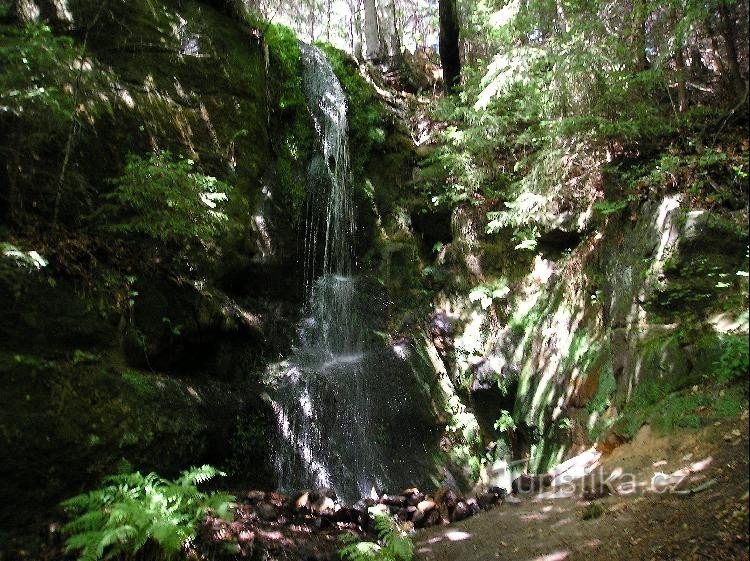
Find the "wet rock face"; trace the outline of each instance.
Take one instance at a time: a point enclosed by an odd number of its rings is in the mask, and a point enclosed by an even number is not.
[[[250,28],[227,14],[229,2],[163,1],[100,2],[89,0],[55,1],[16,2],[29,8],[21,20],[49,23],[55,32],[71,36],[76,50],[86,41],[87,86],[77,94],[77,128],[62,192],[59,216],[60,238],[76,231],[42,268],[31,270],[0,254],[0,375],[4,381],[0,397],[0,447],[4,456],[0,494],[3,498],[2,528],[15,524],[27,530],[54,511],[60,500],[95,486],[125,458],[135,468],[169,476],[190,465],[211,462],[245,478],[242,484],[272,485],[265,471],[267,427],[258,387],[247,383],[248,372],[289,344],[299,299],[294,276],[296,240],[288,209],[267,202],[273,191],[271,136],[263,45]],[[128,246],[115,248],[98,242],[100,223],[88,223],[85,233],[78,229],[112,187],[108,180],[121,174],[128,154],[144,156],[158,149],[193,159],[200,170],[235,186],[239,204],[252,211],[234,216],[233,231],[210,250],[219,255],[194,284],[164,263],[143,263],[142,255]],[[14,164],[0,149],[0,198],[5,206],[11,184],[20,194],[16,218],[43,230],[49,229],[57,181],[71,121],[48,122],[38,112],[2,113],[3,144],[17,138],[23,145]],[[18,242],[24,251],[48,249]],[[43,135],[26,133],[38,130],[40,123],[50,128]],[[66,92],[73,92],[71,84],[58,84]]]

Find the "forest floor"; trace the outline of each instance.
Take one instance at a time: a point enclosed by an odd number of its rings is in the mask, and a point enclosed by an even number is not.
[[[549,492],[528,496],[515,503],[510,502],[458,523],[421,530],[415,535],[416,561],[555,561],[585,559],[589,561],[606,560],[711,560],[748,559],[748,418],[747,411],[741,416],[697,430],[683,430],[667,435],[655,434],[646,424],[635,439],[617,448],[604,458],[594,473],[609,474],[623,472],[618,481],[627,482],[631,473],[637,489],[632,494],[616,493],[590,501],[581,499],[587,478],[578,481],[572,498],[551,498],[557,494]],[[656,493],[652,487],[662,482],[667,488]]]

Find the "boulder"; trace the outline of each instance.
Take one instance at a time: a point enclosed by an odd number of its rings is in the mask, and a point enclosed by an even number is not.
[[[279,509],[275,506],[269,503],[265,502],[260,502],[257,506],[255,511],[259,518],[264,521],[269,522],[277,520],[279,513]]]
[[[418,511],[423,512],[421,513],[426,514],[437,508],[437,504],[433,500],[425,499],[416,505]]]
[[[464,501],[459,501],[455,506],[452,511],[450,517],[450,522],[456,522],[467,518],[473,515],[473,512],[469,505]]]
[[[538,475],[522,474],[512,482],[512,491],[514,494],[525,493],[532,493],[540,491],[542,489],[551,485],[553,479],[550,474]]]
[[[386,505],[391,506],[400,507],[398,508],[404,507],[407,503],[407,498],[401,495],[390,495],[384,494],[381,498],[379,502]]]

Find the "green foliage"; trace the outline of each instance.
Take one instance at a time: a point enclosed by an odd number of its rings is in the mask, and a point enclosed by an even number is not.
[[[339,556],[345,561],[412,561],[414,547],[410,538],[400,530],[392,518],[385,514],[377,514],[374,518],[379,543],[358,540],[356,536],[349,534],[341,538],[347,544],[338,551]]]
[[[632,438],[644,423],[650,423],[654,428],[664,432],[669,432],[679,428],[699,428],[712,421],[738,415],[748,404],[742,387],[734,386],[729,388],[698,386],[686,390],[676,391],[662,380],[645,380],[638,385],[615,425],[617,432],[628,438]]]
[[[233,189],[230,185],[194,170],[194,161],[185,158],[175,159],[167,150],[144,157],[129,155],[123,174],[112,181],[116,190],[104,196],[105,204],[103,211],[110,221],[102,228],[109,233],[131,239],[140,235],[149,246],[155,242],[172,250],[193,249],[205,250],[213,245],[217,237],[226,231],[228,218],[224,210]]]
[[[103,487],[64,501],[61,505],[75,517],[63,527],[68,536],[65,550],[78,552],[80,561],[93,561],[106,557],[135,555],[151,540],[160,547],[166,557],[173,558],[179,553],[185,544],[196,536],[198,525],[209,510],[226,519],[232,517],[231,506],[232,496],[219,493],[202,493],[196,487],[221,473],[209,465],[184,471],[179,478],[173,481],[164,479],[153,473],[144,476],[139,472],[119,474],[106,478]]]
[[[334,72],[347,96],[347,118],[349,130],[349,145],[357,148],[351,151],[351,167],[356,189],[364,189],[364,183],[365,171],[370,155],[376,147],[384,142],[386,138],[385,127],[386,129],[385,116],[380,99],[373,88],[360,73],[357,62],[344,52],[326,43],[320,43],[316,45],[323,50],[331,65]]]
[[[25,367],[32,371],[39,370],[49,370],[58,368],[58,364],[54,361],[47,360],[33,355],[27,355],[17,354],[13,356],[13,360],[16,365]]]
[[[485,310],[490,307],[495,299],[501,299],[505,298],[509,295],[510,291],[506,281],[503,278],[495,282],[476,286],[469,292],[469,300],[472,302],[479,302],[480,306]]]
[[[623,210],[628,207],[631,200],[627,199],[616,201],[608,201],[606,200],[598,202],[594,204],[593,209],[603,215],[606,216],[619,213]]]
[[[31,112],[38,117],[44,115],[63,123],[72,116],[74,100],[72,95],[63,91],[63,86],[75,77],[74,61],[77,55],[71,37],[55,36],[47,25],[28,24],[21,27],[0,25],[0,66],[3,70],[0,74],[0,112],[7,111],[18,114]]]
[[[495,421],[494,426],[495,430],[500,432],[504,432],[511,433],[516,430],[516,425],[515,421],[509,411],[505,410],[501,410],[499,418]]]
[[[279,107],[278,118],[281,129],[278,140],[277,149],[278,160],[276,166],[279,183],[279,204],[292,207],[292,216],[297,220],[301,218],[306,196],[306,167],[313,150],[314,140],[313,125],[306,104],[302,80],[302,60],[299,42],[293,30],[283,25],[271,24],[266,29],[264,36],[268,49],[270,70],[271,68],[269,89],[274,92]]]
[[[73,355],[72,362],[74,365],[92,363],[98,362],[100,358],[100,355],[84,351],[79,349],[75,349]]]
[[[299,42],[293,30],[283,25],[277,24],[270,24],[265,30],[264,39],[268,47],[271,60],[274,70],[280,76],[280,89],[277,93],[279,99],[278,103],[282,110],[304,105],[305,101],[302,90],[301,53]]]
[[[479,476],[480,462],[479,457],[481,453],[482,445],[480,429],[476,418],[472,412],[468,410],[457,395],[453,394],[448,397],[445,404],[446,412],[450,418],[445,431],[451,442],[448,454],[448,460],[457,465],[469,465],[475,478]]]
[[[747,388],[735,386],[734,387],[720,390],[715,396],[711,406],[713,409],[715,418],[720,419],[740,416],[748,405],[745,392]]]
[[[609,425],[614,419],[608,423],[603,421],[601,417],[611,405],[612,401],[617,385],[611,364],[607,364],[602,370],[599,375],[599,381],[596,394],[588,403],[586,409],[593,421],[588,424],[588,435],[591,440],[595,441]]]
[[[595,519],[601,517],[604,512],[604,507],[600,503],[594,502],[586,507],[583,512],[581,516],[582,520],[588,520]]]
[[[747,336],[743,335],[726,335],[721,338],[721,353],[717,362],[714,364],[715,374],[720,383],[728,383],[740,378],[747,377],[750,366],[750,350]]]
[[[13,260],[17,266],[29,270],[38,270],[48,265],[48,261],[35,250],[25,251],[12,244],[5,242],[0,242],[0,256]]]

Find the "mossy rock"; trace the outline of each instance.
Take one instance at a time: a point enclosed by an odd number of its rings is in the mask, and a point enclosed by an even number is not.
[[[216,434],[233,435],[239,420],[255,411],[261,413],[260,399],[253,405],[252,394],[245,389],[190,384],[152,373],[123,368],[107,354],[79,351],[70,358],[51,361],[30,355],[0,354],[0,368],[4,389],[0,397],[0,441],[5,452],[1,472],[0,495],[3,501],[2,527],[31,528],[32,524],[54,514],[58,501],[98,484],[102,476],[115,471],[123,458],[139,470],[156,470],[163,475],[173,475],[189,466],[204,463],[223,465],[232,454],[228,439],[215,439]],[[242,473],[245,481],[257,484],[269,482],[261,464],[257,463],[257,471]]]
[[[78,347],[91,348],[102,350],[115,348],[118,343],[118,329],[119,317],[102,295],[87,296],[76,288],[70,280],[52,275],[45,270],[30,270],[0,254],[0,309],[4,310],[0,318],[0,336],[3,341],[2,348],[12,351],[37,354],[41,356],[54,357]]]

